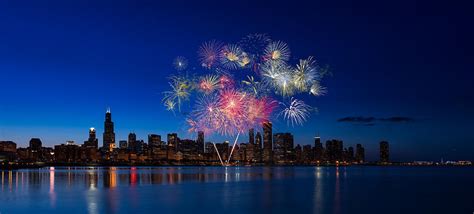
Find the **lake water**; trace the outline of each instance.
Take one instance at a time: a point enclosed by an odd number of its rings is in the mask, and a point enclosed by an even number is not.
[[[138,213],[296,213],[423,213],[440,214],[463,213],[470,214],[474,212],[474,167],[364,167],[226,167],[126,167],[92,168],[85,167],[73,168],[62,167],[9,171],[1,171],[0,213]]]

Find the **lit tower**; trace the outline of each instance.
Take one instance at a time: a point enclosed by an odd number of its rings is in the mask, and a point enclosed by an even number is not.
[[[112,118],[110,108],[108,108],[106,112],[104,125],[103,142],[103,149],[106,151],[112,151],[115,146],[115,142],[114,123],[112,122]]]
[[[96,148],[97,150],[98,146],[98,139],[96,137],[96,132],[95,128],[91,127],[89,130],[89,137],[87,141],[85,143],[85,147],[92,148]]]

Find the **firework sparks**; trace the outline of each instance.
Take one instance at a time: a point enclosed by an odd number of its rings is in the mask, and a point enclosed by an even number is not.
[[[294,88],[292,80],[292,71],[290,67],[284,63],[275,62],[267,61],[262,68],[263,73],[262,75],[264,79],[267,83],[275,88],[277,93],[283,96],[290,96],[294,94]]]
[[[172,103],[174,103],[173,108],[177,103],[178,109],[180,112],[181,110],[181,105],[183,101],[188,100],[191,94],[191,90],[192,88],[189,81],[182,77],[174,76],[170,78],[172,82],[168,82],[172,90],[164,92],[164,96],[163,100],[167,106]]]
[[[219,85],[220,81],[218,76],[216,75],[207,75],[201,79],[198,86],[199,90],[205,94],[209,94],[215,91]]]
[[[208,73],[200,74],[200,78],[189,78],[185,76],[171,76],[169,84],[170,90],[164,92],[163,103],[166,109],[174,112],[177,108],[181,113],[181,106],[183,102],[193,99],[193,103],[190,113],[185,115],[188,131],[193,132],[202,131],[207,134],[215,133],[227,136],[238,136],[251,128],[259,126],[265,121],[271,120],[272,116],[281,117],[293,126],[302,124],[307,121],[311,114],[315,109],[308,105],[304,101],[293,97],[303,93],[307,93],[317,96],[326,95],[326,88],[320,85],[321,81],[327,70],[319,67],[313,57],[299,60],[295,67],[290,66],[290,50],[287,44],[281,41],[271,41],[266,34],[250,34],[236,44],[226,45],[215,40],[203,43],[198,50],[198,60],[204,68],[212,71]],[[173,64],[178,71],[186,70],[188,61],[183,57],[177,57]],[[278,113],[274,113],[279,104],[284,106]],[[277,101],[279,99],[289,99],[290,103],[284,103]],[[243,69],[238,72],[229,72],[229,70]],[[251,74],[245,73],[250,71],[256,72]]]
[[[315,81],[311,87],[310,91],[310,95],[311,94],[315,96],[321,96],[326,94],[327,92],[327,91],[326,87],[321,86],[319,82],[317,81]]]
[[[173,63],[174,66],[176,70],[181,71],[186,69],[188,65],[188,61],[185,57],[179,56],[177,57],[176,57]]]
[[[224,46],[221,52],[220,59],[221,64],[224,68],[232,70],[238,69],[241,65],[242,60],[243,56],[243,52],[241,48],[237,45],[233,44],[232,44]]]
[[[265,49],[269,44],[271,41],[270,37],[268,35],[264,34],[254,33],[256,34],[250,34],[240,40],[239,44],[246,53],[247,53],[250,60],[250,63],[255,71],[257,70],[262,60],[265,53]]]
[[[276,42],[271,42],[265,49],[265,59],[270,61],[277,62],[285,62],[289,60],[290,56],[290,50],[287,44],[281,41],[274,41]]]
[[[306,104],[301,100],[295,99],[292,97],[289,105],[283,104],[285,106],[284,110],[280,113],[287,122],[289,124],[291,123],[292,126],[297,125],[302,125],[307,119],[310,115],[310,111],[312,110],[312,107]]]
[[[198,51],[198,55],[199,61],[200,61],[202,66],[209,69],[213,68],[216,64],[222,51],[223,45],[224,47],[223,43],[215,40],[211,40],[202,44]]]
[[[174,111],[175,109],[176,104],[173,100],[167,99],[166,99],[164,103],[165,107],[166,105],[166,110],[170,111]]]
[[[293,75],[293,83],[296,89],[302,92],[304,92],[308,91],[308,88],[311,87],[312,83],[318,80],[318,76],[317,72],[316,63],[312,56],[307,58],[308,59],[300,60],[299,63],[294,70]]]

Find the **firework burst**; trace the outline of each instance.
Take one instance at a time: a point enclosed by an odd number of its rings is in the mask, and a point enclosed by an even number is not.
[[[199,78],[191,78],[187,76],[171,76],[169,82],[170,90],[163,92],[164,97],[162,101],[166,109],[175,113],[176,108],[180,113],[183,102],[193,100],[190,112],[176,115],[184,116],[190,132],[202,131],[207,134],[217,134],[227,136],[237,136],[234,142],[238,141],[238,136],[251,128],[260,127],[264,121],[270,121],[272,117],[281,118],[293,126],[302,124],[307,121],[311,114],[316,109],[308,105],[302,100],[294,98],[300,94],[307,93],[317,96],[326,95],[326,88],[321,85],[321,80],[328,72],[328,68],[320,68],[313,57],[302,59],[293,67],[290,61],[290,50],[287,44],[281,41],[273,41],[265,34],[250,34],[237,43],[229,45],[214,40],[203,43],[198,49],[198,59],[204,69],[211,72],[199,73]],[[187,70],[188,61],[183,57],[177,57],[173,63],[177,71]],[[228,158],[227,162],[229,162],[235,147],[235,143]],[[284,103],[280,99],[289,100],[288,104]],[[231,71],[241,69],[238,73]]]
[[[203,67],[210,69],[215,67],[219,59],[221,53],[224,46],[223,43],[215,40],[211,40],[211,41],[206,42],[201,45],[198,51],[198,57],[200,62]]]
[[[192,89],[190,81],[183,77],[175,76],[171,76],[169,84],[172,90],[163,92],[164,96],[163,100],[165,104],[170,110],[174,110],[176,105],[178,106],[178,110],[181,111],[181,105],[183,101],[189,100],[190,94],[191,96],[191,91]]]
[[[285,97],[290,96],[294,94],[294,88],[292,78],[292,69],[285,63],[267,61],[262,67],[262,77],[266,83],[274,87],[276,93]]]
[[[225,45],[221,52],[220,57],[220,61],[222,66],[226,69],[233,70],[238,69],[242,65],[241,63],[243,59],[243,54],[244,54],[241,48],[237,45],[233,44]]]
[[[173,62],[173,64],[176,70],[181,71],[186,69],[188,65],[188,61],[185,57],[179,56],[178,57],[177,56]]]
[[[293,84],[298,91],[304,92],[308,91],[308,87],[309,89],[313,83],[314,82],[318,80],[318,76],[316,63],[314,59],[311,56],[306,59],[301,59],[294,70],[293,75]]]
[[[290,58],[290,50],[287,44],[281,41],[274,41],[276,42],[272,42],[265,48],[264,55],[265,59],[269,61],[276,62],[285,62],[289,60]]]
[[[326,87],[324,87],[320,85],[319,81],[315,81],[311,87],[310,90],[310,94],[311,94],[315,96],[321,96],[326,94],[327,92],[327,91]]]
[[[270,37],[266,34],[254,33],[256,34],[250,34],[241,39],[242,40],[238,43],[247,54],[250,59],[250,62],[254,70],[257,70],[259,65],[261,62],[265,53],[265,48],[269,45],[271,41]]]
[[[220,80],[219,76],[215,75],[207,75],[202,78],[201,79],[198,84],[198,89],[205,94],[210,94],[216,90],[219,86],[220,82]]]
[[[285,107],[281,113],[280,113],[287,122],[289,124],[291,123],[292,126],[297,125],[302,125],[308,118],[312,109],[312,107],[306,104],[301,100],[295,99],[292,97],[289,104],[283,104]]]

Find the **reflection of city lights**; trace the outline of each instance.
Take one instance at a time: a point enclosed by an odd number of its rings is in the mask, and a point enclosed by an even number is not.
[[[116,167],[111,167],[110,170],[110,177],[109,179],[110,183],[110,187],[113,188],[117,186],[117,180]]]

